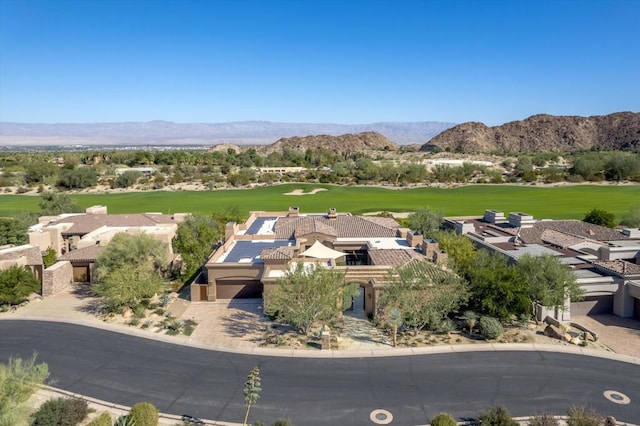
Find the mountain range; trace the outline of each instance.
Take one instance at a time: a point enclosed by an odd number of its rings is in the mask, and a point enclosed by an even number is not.
[[[607,115],[586,117],[574,116],[554,116],[545,114],[535,115],[523,120],[506,123],[500,126],[490,127],[478,122],[467,122],[448,129],[433,138],[429,143],[422,146],[422,151],[429,151],[436,148],[461,152],[534,152],[539,151],[568,152],[587,149],[639,151],[640,147],[640,112],[619,112]]]
[[[334,136],[366,132],[378,132],[397,144],[423,144],[442,131],[452,127],[456,123],[434,122],[385,122],[349,125],[341,124],[285,123],[262,121],[252,121],[221,123],[177,123],[165,121],[142,122],[67,124],[32,124],[4,122],[0,123],[0,143],[6,145],[193,145],[211,145],[225,142],[238,145],[258,145],[271,144],[282,138],[312,135],[330,135]]]

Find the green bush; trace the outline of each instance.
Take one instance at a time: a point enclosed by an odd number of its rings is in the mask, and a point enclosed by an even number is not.
[[[457,426],[457,422],[454,417],[447,413],[440,413],[430,421],[430,425],[433,426]]]
[[[520,426],[517,422],[513,420],[510,414],[506,408],[502,406],[494,406],[483,412],[479,415],[478,419],[481,425],[494,426]]]
[[[96,417],[90,422],[86,425],[89,426],[112,426],[112,423],[113,424],[111,415],[107,412],[102,412],[101,414]]]
[[[495,339],[499,337],[504,331],[504,330],[500,322],[496,318],[484,316],[480,318],[479,323],[480,334],[486,339]]]
[[[596,411],[589,407],[583,406],[573,406],[568,410],[567,415],[568,417],[566,421],[567,426],[600,426],[604,424],[605,419],[596,412]]]
[[[274,426],[293,426],[293,423],[287,418],[279,418],[271,425]]]
[[[39,293],[41,290],[41,284],[32,272],[28,268],[21,266],[15,265],[0,271],[0,303],[18,304],[26,300],[31,293]]]
[[[128,416],[130,421],[132,421],[135,426],[157,426],[159,417],[158,411],[154,405],[148,402],[141,402],[136,404],[132,407]]]
[[[32,426],[75,426],[80,424],[87,416],[89,412],[88,403],[84,400],[73,398],[59,398],[50,400],[41,405],[39,409],[32,415]]]
[[[548,414],[539,414],[531,417],[528,423],[528,426],[558,426],[559,424],[558,420],[552,415]]]

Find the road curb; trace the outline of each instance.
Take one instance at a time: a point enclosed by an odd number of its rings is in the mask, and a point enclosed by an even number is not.
[[[523,343],[486,343],[451,345],[444,345],[408,348],[395,348],[356,350],[335,350],[319,351],[254,347],[244,348],[207,344],[193,341],[184,336],[169,336],[162,334],[156,334],[135,328],[130,328],[97,321],[73,320],[58,318],[31,316],[27,317],[12,317],[1,315],[0,321],[8,320],[58,322],[95,328],[118,333],[167,343],[192,347],[207,350],[214,350],[227,353],[281,357],[314,358],[353,358],[376,357],[395,357],[436,354],[478,352],[505,351],[552,352],[574,354],[602,358],[640,365],[640,358],[627,355],[575,346]]]

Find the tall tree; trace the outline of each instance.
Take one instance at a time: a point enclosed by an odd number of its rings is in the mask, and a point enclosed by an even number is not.
[[[64,213],[77,213],[82,212],[82,209],[68,194],[46,191],[41,194],[41,199],[39,205],[42,215],[58,215]]]
[[[219,224],[211,217],[200,214],[193,214],[185,219],[178,227],[176,235],[172,243],[174,251],[181,254],[184,266],[181,272],[181,276],[188,281],[194,278],[197,272],[206,261],[220,237]]]
[[[342,311],[351,304],[351,297],[358,295],[357,285],[347,285],[344,273],[330,268],[326,268],[318,264],[304,264],[300,262],[290,268],[278,282],[277,286],[265,296],[265,306],[268,313],[289,324],[302,333],[308,336],[313,326],[319,323],[327,323],[335,320]]]
[[[562,309],[565,305],[565,299],[568,298],[573,301],[581,300],[584,292],[576,281],[574,274],[567,266],[561,263],[557,257],[549,254],[545,254],[538,256],[527,255],[520,257],[515,267],[520,281],[526,283],[527,291],[531,302],[537,302],[544,306]]]
[[[506,319],[513,315],[519,316],[530,312],[531,303],[526,286],[514,267],[507,264],[507,258],[503,255],[490,253],[486,250],[479,250],[473,266],[468,273],[468,277],[471,291],[470,306],[474,311],[491,316]]]
[[[451,231],[441,231],[436,234],[436,239],[439,243],[439,247],[447,252],[449,259],[453,259],[452,266],[461,276],[466,276],[475,261],[477,250],[472,241],[464,235],[459,235]]]
[[[64,169],[60,172],[59,183],[60,186],[70,189],[81,189],[94,186],[97,184],[97,173],[93,168],[85,167],[80,167],[73,169]]]
[[[27,225],[16,218],[0,217],[0,245],[12,244],[19,245],[24,244],[28,241],[27,234]]]
[[[400,311],[405,325],[413,330],[415,335],[421,329],[426,328],[437,330],[448,315],[459,308],[467,299],[468,293],[465,282],[455,274],[442,270],[430,262],[426,261],[416,261],[395,269],[390,274],[389,281],[382,292],[379,308],[383,318],[393,319],[395,310]]]
[[[93,287],[95,292],[103,298],[108,309],[116,311],[125,306],[134,307],[142,298],[150,297],[166,288],[166,282],[162,275],[163,270],[166,265],[166,257],[167,249],[164,243],[144,233],[135,235],[119,233],[114,236],[110,242],[100,254],[96,262],[96,276],[98,284]]]
[[[435,238],[442,224],[443,218],[443,213],[439,210],[437,211],[433,210],[429,207],[424,207],[417,210],[413,213],[409,215],[409,224],[411,229],[419,231],[425,238]]]

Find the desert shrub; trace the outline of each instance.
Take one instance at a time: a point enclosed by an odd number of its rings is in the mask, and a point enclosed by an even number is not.
[[[558,426],[559,424],[558,420],[552,415],[548,414],[539,414],[531,417],[528,423],[528,426]]]
[[[293,423],[287,418],[279,418],[271,425],[274,426],[293,426]]]
[[[88,426],[112,426],[112,420],[111,415],[107,412],[102,412],[101,414],[96,417],[91,421],[86,425]]]
[[[142,304],[139,304],[134,307],[133,312],[134,318],[139,319],[143,318],[145,315],[146,311],[146,307]]]
[[[603,425],[605,419],[601,416],[593,409],[589,407],[583,406],[572,406],[567,413],[567,417],[566,422],[567,426],[599,426]]]
[[[440,413],[432,419],[431,418],[430,425],[433,426],[457,426],[457,422],[454,417],[447,413]]]
[[[48,401],[41,405],[39,409],[32,415],[32,426],[75,426],[80,424],[87,416],[89,412],[88,403],[84,400],[73,398],[57,398]]]
[[[495,339],[501,335],[504,331],[504,330],[500,322],[496,318],[484,316],[479,319],[479,327],[481,335],[486,339]]]
[[[127,415],[123,415],[118,417],[114,423],[114,426],[135,426],[135,424],[131,418]]]
[[[0,363],[0,426],[10,426],[26,424],[24,420],[29,418],[29,414],[31,410],[29,399],[49,375],[47,363],[36,364],[36,353],[30,358],[25,360],[18,358],[10,358],[8,363]]]
[[[154,405],[148,402],[141,402],[136,404],[132,407],[128,416],[129,420],[132,421],[135,426],[157,426],[159,417],[158,411]]]
[[[493,406],[488,409],[480,414],[478,418],[481,425],[496,426],[520,426],[517,422],[513,420],[509,412],[505,407],[501,406]]]

